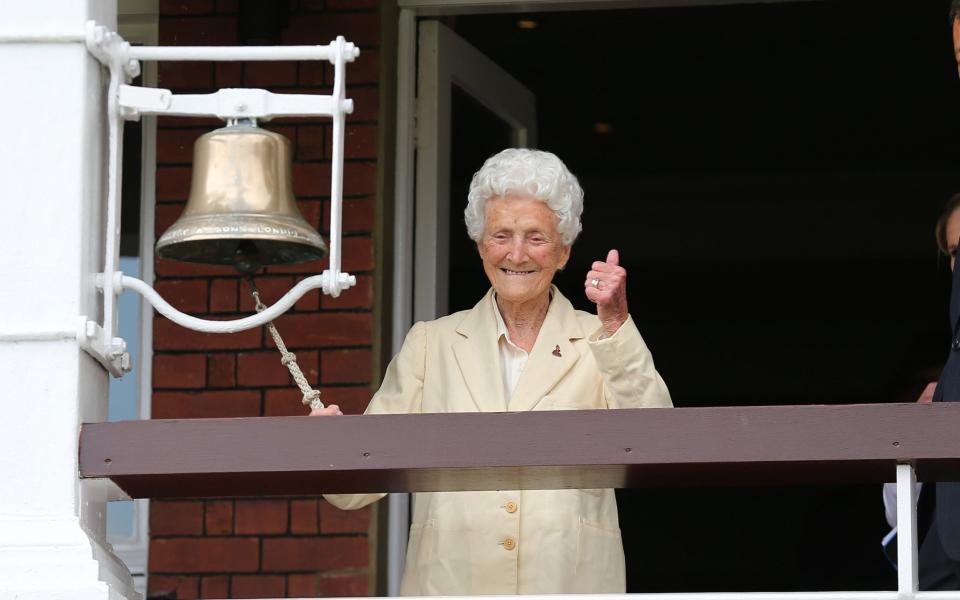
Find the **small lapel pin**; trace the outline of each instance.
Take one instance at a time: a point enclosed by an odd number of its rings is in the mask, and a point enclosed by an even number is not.
[[[561,353],[559,345],[558,344],[552,352],[553,355],[557,357],[561,357]]]

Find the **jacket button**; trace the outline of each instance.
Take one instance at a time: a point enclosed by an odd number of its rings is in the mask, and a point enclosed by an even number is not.
[[[952,345],[952,350],[956,351],[960,350],[960,338],[957,338],[953,340]]]
[[[518,506],[516,502],[510,501],[509,501],[505,504],[504,509],[509,513],[514,513],[518,510]]]
[[[511,537],[506,537],[503,542],[503,546],[506,550],[511,551],[516,548],[516,541]]]

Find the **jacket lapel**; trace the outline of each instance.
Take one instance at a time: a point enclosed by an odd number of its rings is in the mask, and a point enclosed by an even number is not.
[[[933,397],[933,402],[960,401],[960,353],[955,349],[960,339],[960,268],[953,270],[950,303],[950,318],[953,335],[946,363],[939,378]]]
[[[575,310],[567,299],[554,287],[552,300],[545,319],[513,395],[509,402],[509,412],[533,410],[542,399],[573,366],[579,358],[579,354],[571,341],[585,337],[576,316]]]
[[[469,311],[457,327],[457,333],[464,337],[452,344],[453,352],[472,400],[480,412],[506,412],[507,406],[504,396],[498,349],[497,328],[492,304],[493,290],[491,289],[477,305]]]
[[[960,328],[960,269],[955,269],[952,273],[952,279],[950,303],[950,321],[952,330],[955,336]]]

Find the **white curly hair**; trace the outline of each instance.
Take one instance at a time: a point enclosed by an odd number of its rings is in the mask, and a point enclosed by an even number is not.
[[[514,195],[528,195],[545,202],[557,217],[557,229],[565,246],[571,245],[582,229],[580,217],[583,210],[583,191],[576,178],[556,155],[549,152],[522,148],[509,148],[487,159],[481,168],[474,174],[469,188],[467,205],[464,212],[468,234],[472,240],[479,242],[484,231],[486,202],[492,198]]]

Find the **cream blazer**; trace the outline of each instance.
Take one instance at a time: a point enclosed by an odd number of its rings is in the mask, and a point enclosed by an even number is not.
[[[596,315],[576,310],[555,287],[547,315],[511,399],[504,398],[492,290],[472,309],[413,326],[385,374],[383,383],[365,411],[369,414],[570,410],[672,406],[670,395],[632,318],[614,335],[600,341],[601,325]],[[560,593],[624,593],[626,569],[613,489],[416,493],[401,591],[403,595],[545,594]],[[355,509],[382,498],[383,494],[325,496],[340,508]]]

